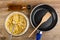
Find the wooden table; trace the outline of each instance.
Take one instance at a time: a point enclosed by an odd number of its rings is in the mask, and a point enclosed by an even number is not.
[[[60,20],[59,22],[60,18],[59,19],[60,15],[60,0],[24,0],[26,1],[22,0],[0,0],[0,31],[5,37],[6,35],[6,40],[9,40],[9,36],[10,37],[8,33],[6,31],[4,27],[5,20],[8,15],[9,15],[11,11],[8,11],[4,9],[7,8],[7,4],[12,3],[19,4],[23,4],[21,5],[26,4],[36,5],[39,4],[47,4],[52,6],[56,11],[58,15],[58,22],[56,26],[55,25],[55,29],[54,27],[51,31],[43,32],[43,36],[42,36],[41,40],[60,40]],[[35,40],[35,37],[36,33],[29,39],[27,38],[29,34],[33,31],[34,28],[30,25],[30,26],[27,32],[23,35],[19,37],[13,37],[12,40]],[[26,13],[28,14],[24,13],[29,17],[30,13]]]

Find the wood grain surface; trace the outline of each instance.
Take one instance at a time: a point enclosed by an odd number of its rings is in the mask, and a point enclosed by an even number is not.
[[[7,8],[7,4],[11,3],[18,4],[23,4],[21,5],[25,4],[29,4],[33,6],[33,5],[42,4],[47,4],[53,7],[56,11],[58,15],[58,22],[56,26],[54,26],[56,27],[51,30],[46,32],[43,32],[43,36],[42,36],[41,40],[60,40],[60,0],[0,0],[0,31],[5,37],[6,35],[6,40],[9,40],[9,36],[10,37],[8,33],[6,31],[4,27],[6,27],[4,25],[6,17],[10,14],[11,11],[9,11],[5,8]],[[32,32],[34,28],[30,25],[29,29],[28,30],[24,35],[17,37],[13,37],[12,40],[36,40],[35,37],[36,33],[30,38],[28,38],[28,35]],[[24,14],[28,15],[26,16],[29,18],[30,13],[28,12]]]

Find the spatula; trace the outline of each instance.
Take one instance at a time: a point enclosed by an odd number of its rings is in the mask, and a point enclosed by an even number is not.
[[[39,24],[32,32],[28,37],[30,38],[34,33],[40,26],[41,24],[45,22],[49,19],[51,15],[50,12],[47,12],[43,17],[41,23],[39,23]]]
[[[16,23],[13,21],[12,33],[14,32],[14,30]],[[10,38],[9,40],[12,40],[12,36],[13,36],[11,33]]]

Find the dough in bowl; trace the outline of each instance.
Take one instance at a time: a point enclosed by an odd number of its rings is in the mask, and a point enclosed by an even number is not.
[[[22,33],[26,30],[28,21],[27,20],[26,16],[22,15],[22,13],[18,12],[13,12],[13,13],[9,15],[11,16],[8,16],[6,21],[5,24],[7,26],[5,26],[8,31],[9,32],[14,35],[18,35]]]

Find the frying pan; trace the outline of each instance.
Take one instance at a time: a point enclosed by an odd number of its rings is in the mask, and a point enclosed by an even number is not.
[[[58,19],[56,11],[54,10],[55,9],[50,6],[45,4],[40,4],[36,6],[36,8],[35,6],[31,12],[30,16],[30,20],[31,24],[34,28],[41,22],[43,16],[48,12],[50,12],[51,16],[48,20],[41,25],[38,29],[42,31],[48,31],[55,27],[56,24]]]
[[[55,9],[50,6],[45,4],[40,4],[36,6],[36,8],[35,6],[31,12],[30,16],[30,20],[31,24],[34,28],[38,26],[38,25],[41,21],[44,15],[48,12],[50,12],[51,16],[48,20],[41,25],[40,26],[37,31],[39,32],[37,32],[36,36],[36,40],[40,40],[42,35],[42,31],[48,31],[55,27],[55,26],[57,23],[58,18],[57,15],[56,11],[54,10]],[[38,31],[39,29],[41,31]]]

